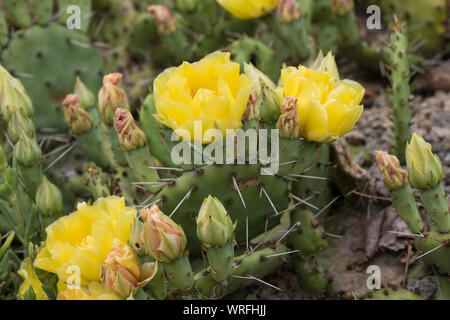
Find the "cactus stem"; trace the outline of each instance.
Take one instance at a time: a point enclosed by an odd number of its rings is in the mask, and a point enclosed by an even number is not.
[[[297,205],[304,204],[311,207],[312,208],[316,210],[320,211],[320,209],[314,205],[308,202],[307,201],[314,197],[312,196],[311,196],[306,199],[302,199],[298,197],[291,193],[288,195],[293,198],[295,200],[299,201]]]

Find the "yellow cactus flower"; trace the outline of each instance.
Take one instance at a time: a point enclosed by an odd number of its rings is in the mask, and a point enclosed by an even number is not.
[[[18,269],[18,274],[25,280],[21,285],[18,292],[19,296],[23,298],[26,292],[30,286],[32,287],[36,297],[36,300],[49,300],[45,292],[42,288],[42,284],[35,272],[32,264],[30,258],[25,258],[22,262],[19,271]]]
[[[279,0],[244,0],[246,1],[238,0],[217,0],[218,3],[226,10],[232,14],[236,18],[244,20],[262,17],[267,14],[274,10],[277,6]]]
[[[155,116],[161,123],[171,128],[181,137],[185,140],[206,143],[211,143],[211,139],[204,137],[204,133],[209,129],[219,129],[224,135],[227,129],[238,130],[242,125],[241,120],[247,106],[252,87],[252,81],[246,74],[239,74],[241,65],[230,61],[230,53],[215,52],[194,63],[184,62],[181,66],[174,68],[169,68],[159,75],[154,82],[154,93],[156,108],[158,112]],[[194,128],[198,124],[203,134],[194,134]]]
[[[365,92],[364,88],[358,83],[350,80],[340,80],[333,56],[329,54],[316,69],[312,69],[302,66],[296,67],[288,67],[282,70],[281,75],[283,90],[285,97],[294,97],[298,99],[298,115],[301,135],[310,141],[323,142],[332,142],[353,129],[356,123],[362,114],[363,108],[360,104]]]
[[[73,283],[83,286],[93,281],[100,282],[100,263],[105,260],[111,250],[115,238],[127,243],[131,228],[136,215],[136,209],[125,206],[125,198],[111,196],[111,197],[98,199],[91,207],[83,202],[78,205],[77,211],[67,216],[62,217],[46,228],[47,239],[44,246],[35,259],[34,265],[43,270],[57,274],[60,281]]]
[[[58,292],[57,300],[119,300],[119,298],[113,294],[108,292],[99,282],[90,282],[87,286],[83,287],[68,287],[64,282],[58,282]]]

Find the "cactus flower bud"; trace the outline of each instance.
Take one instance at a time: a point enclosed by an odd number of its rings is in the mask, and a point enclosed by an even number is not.
[[[253,92],[251,98],[251,106],[255,109],[253,113],[255,119],[262,120],[266,122],[270,122],[278,119],[280,115],[280,107],[282,92],[276,88],[276,85],[262,72],[251,64],[244,63],[244,72],[253,80]],[[252,118],[246,118],[247,110],[244,115],[244,120],[249,120]]]
[[[133,290],[138,286],[140,277],[140,268],[137,255],[123,242],[114,238],[111,250],[104,262],[102,266],[102,281],[105,287],[111,292],[116,294],[122,298],[126,298],[129,297]]]
[[[379,168],[382,173],[385,186],[390,190],[394,190],[402,188],[408,184],[408,176],[406,171],[402,169],[399,161],[396,156],[390,155],[386,152],[382,151],[375,151],[375,155]]]
[[[195,11],[199,3],[199,0],[176,0],[176,4],[178,9],[185,12],[191,12]]]
[[[281,111],[281,115],[278,121],[276,126],[280,131],[280,137],[287,139],[296,139],[300,137],[301,131],[299,121],[297,108],[298,100],[296,97],[287,96],[281,105],[280,109]]]
[[[234,230],[234,226],[223,205],[218,199],[209,195],[203,202],[197,218],[197,235],[204,245],[208,247],[222,247],[229,243],[233,240]]]
[[[410,182],[413,187],[423,190],[432,188],[438,185],[444,179],[444,174],[441,161],[437,155],[432,153],[432,148],[430,144],[426,142],[420,135],[414,133],[410,142],[406,148],[406,160]]]
[[[15,144],[13,152],[14,156],[17,160],[19,164],[25,167],[30,167],[37,164],[41,161],[42,155],[41,149],[39,147],[35,139],[30,137],[26,133],[21,133],[18,142]]]
[[[152,207],[144,209],[140,213],[145,221],[142,233],[142,236],[146,252],[157,260],[166,263],[170,263],[183,256],[187,241],[183,229],[167,216],[162,213],[156,205],[153,205]]]
[[[3,116],[8,121],[14,111],[21,111],[24,116],[29,117],[33,114],[34,110],[31,100],[27,94],[21,82],[10,74],[9,74],[7,70],[0,66],[0,112]]]
[[[22,132],[31,137],[35,137],[35,128],[32,119],[27,117],[23,116],[22,112],[17,110],[17,111],[13,112],[8,122],[8,134],[11,139],[14,143],[18,140]]]
[[[114,122],[114,118],[115,110],[119,108],[129,109],[128,97],[124,90],[120,86],[122,78],[122,74],[118,73],[113,73],[105,76],[103,80],[103,86],[99,92],[98,96],[99,112],[102,120],[107,126],[112,126]]]
[[[296,0],[280,0],[278,4],[277,15],[278,13],[278,18],[280,23],[289,23],[300,19],[302,15],[301,9],[300,8]]]
[[[61,214],[64,212],[63,199],[62,194],[58,187],[50,182],[44,174],[42,181],[37,190],[35,196],[36,206],[39,214],[43,216],[48,217]]]
[[[77,77],[75,86],[74,93],[79,99],[82,107],[88,110],[95,106],[95,97],[92,91],[90,91],[87,87],[81,80],[79,77]]]
[[[141,147],[146,144],[146,138],[144,133],[135,123],[134,119],[132,115],[129,110],[118,108],[120,109],[116,109],[115,116],[114,125],[116,130],[119,137],[119,144],[121,149],[131,151]]]
[[[254,93],[251,93],[249,98],[245,112],[244,112],[242,120],[245,121],[246,121],[254,119],[260,120],[259,109]]]
[[[159,35],[167,35],[171,34],[175,32],[177,27],[176,21],[173,16],[172,13],[168,7],[164,5],[152,5],[148,7],[148,12],[155,17]]]
[[[355,4],[354,5],[354,0],[332,0],[331,3],[331,10],[334,15],[341,16],[345,16],[354,10]]]
[[[84,110],[80,103],[79,97],[73,94],[68,94],[63,102],[63,109],[66,122],[69,126],[74,134],[83,134],[88,132],[92,129],[93,125],[92,119],[88,113]]]
[[[136,217],[132,226],[130,233],[129,240],[129,244],[134,251],[139,255],[141,255],[145,253],[144,243],[142,237],[143,223]]]

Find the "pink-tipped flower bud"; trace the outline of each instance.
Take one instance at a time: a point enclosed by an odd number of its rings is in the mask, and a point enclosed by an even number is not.
[[[295,97],[287,96],[281,105],[280,110],[282,115],[280,116],[276,126],[280,131],[280,137],[286,139],[296,139],[300,137],[301,131],[298,114],[298,99]]]
[[[385,185],[387,189],[392,190],[400,189],[408,184],[408,175],[406,171],[402,169],[398,158],[383,151],[375,151],[375,155],[378,165],[383,176],[383,180]]]
[[[140,213],[145,222],[143,228],[142,237],[146,251],[150,255],[157,260],[166,263],[170,263],[183,256],[187,241],[183,229],[170,218],[162,213],[156,205],[153,205],[152,207],[144,209]]]
[[[80,103],[79,97],[73,94],[68,94],[63,102],[63,109],[66,122],[69,126],[74,134],[81,134],[89,132],[93,128],[93,123],[92,119],[88,113],[84,110]]]
[[[168,35],[173,33],[176,31],[177,27],[176,21],[173,16],[172,13],[168,7],[164,5],[152,5],[148,7],[148,12],[155,17],[159,35]]]
[[[116,109],[121,108],[125,109],[129,109],[129,105],[128,98],[127,94],[121,86],[122,74],[120,73],[112,73],[104,76],[103,82],[103,86],[99,92],[98,96],[99,110],[100,115],[102,120],[105,124],[109,126],[113,126],[114,122],[114,118]]]
[[[120,108],[116,109],[115,116],[114,124],[116,131],[119,136],[119,144],[121,149],[131,151],[143,146],[146,144],[146,138],[144,132],[136,125],[133,117],[130,111]]]
[[[302,15],[301,9],[300,8],[296,0],[279,0],[278,9],[277,8],[278,19],[280,23],[289,23],[300,19]]]

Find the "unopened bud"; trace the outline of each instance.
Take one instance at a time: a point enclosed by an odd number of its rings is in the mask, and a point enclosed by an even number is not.
[[[341,16],[345,16],[353,11],[355,6],[354,1],[355,0],[331,0],[331,10],[334,15]]]
[[[102,120],[106,125],[111,126],[113,125],[114,121],[115,110],[119,108],[129,109],[128,97],[124,90],[121,86],[122,74],[118,73],[113,73],[105,76],[103,80],[103,86],[99,92],[98,98],[99,108],[99,112]]]
[[[251,120],[253,119],[260,120],[259,109],[254,93],[251,93],[245,112],[244,112],[242,120],[245,121]]]
[[[36,206],[39,214],[46,217],[62,214],[64,212],[63,199],[62,194],[58,187],[50,182],[44,174],[42,181],[37,190],[35,196]]]
[[[142,235],[146,251],[150,255],[157,260],[166,263],[171,263],[183,256],[187,241],[183,229],[170,218],[162,213],[156,205],[153,205],[152,207],[144,209],[140,213],[145,222],[144,225]]]
[[[176,0],[176,4],[178,9],[185,12],[191,12],[195,11],[198,5],[199,1],[200,0]]]
[[[394,190],[402,188],[408,184],[408,175],[406,171],[402,169],[398,158],[383,151],[375,151],[375,155],[380,171],[382,172],[384,184],[388,190]]]
[[[30,167],[40,163],[42,157],[42,153],[35,139],[30,137],[26,133],[21,133],[18,141],[15,145],[13,150],[14,158],[17,159],[19,164],[25,167]]]
[[[407,144],[406,151],[406,160],[410,182],[413,187],[424,190],[432,188],[438,185],[444,179],[444,173],[442,168],[442,164],[437,154],[433,154],[431,145],[425,141],[422,137],[415,133],[412,136],[411,142]]]
[[[287,96],[283,102],[280,107],[281,115],[278,121],[276,126],[280,131],[280,137],[286,139],[296,139],[300,137],[301,131],[298,114],[298,99],[295,97]]]
[[[277,12],[278,14],[278,18],[280,23],[289,23],[300,19],[302,15],[301,9],[300,8],[296,0],[279,0]]]
[[[84,109],[88,110],[95,106],[95,97],[92,91],[90,91],[87,87],[81,80],[79,77],[77,77],[74,92],[75,95],[78,96],[81,105]]]
[[[35,137],[35,129],[33,121],[29,118],[22,115],[22,112],[18,111],[12,112],[12,114],[8,122],[8,135],[15,144],[17,142],[22,132],[27,135],[31,137]]]
[[[176,21],[173,16],[171,10],[167,6],[163,5],[152,5],[148,7],[148,12],[154,16],[156,20],[159,35],[167,35],[171,34],[175,32],[177,27]]]
[[[88,113],[84,110],[80,103],[79,97],[73,94],[68,94],[63,102],[63,109],[66,122],[69,126],[74,134],[83,134],[88,132],[92,129],[93,125],[92,119]]]
[[[146,144],[146,138],[144,132],[140,129],[137,126],[132,115],[129,110],[118,108],[120,109],[116,109],[115,116],[114,125],[118,135],[119,135],[119,144],[121,149],[130,151],[141,147]]]
[[[253,80],[253,92],[250,99],[248,107],[249,115],[253,114],[255,119],[264,121],[265,122],[271,122],[277,120],[280,115],[280,104],[281,94],[277,89],[275,84],[262,72],[251,64],[244,63],[244,72]],[[251,118],[246,119],[247,110],[243,120],[250,120]],[[250,105],[253,109],[249,109]]]
[[[222,247],[229,243],[233,240],[234,230],[233,224],[222,203],[216,198],[209,195],[204,201],[200,209],[197,219],[197,236],[206,247]]]

